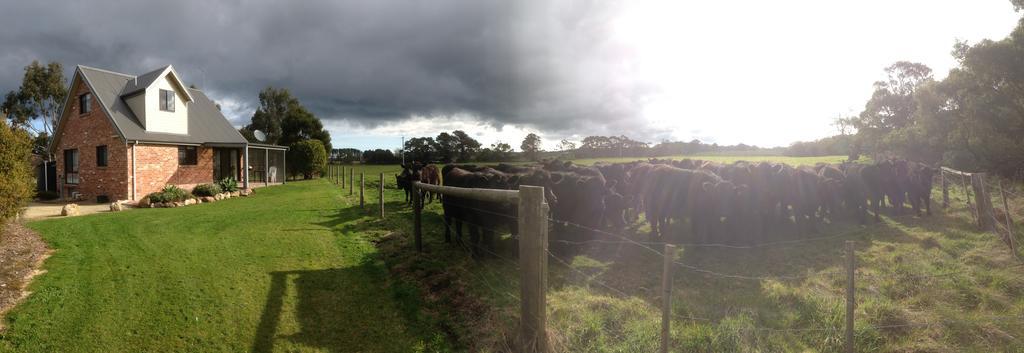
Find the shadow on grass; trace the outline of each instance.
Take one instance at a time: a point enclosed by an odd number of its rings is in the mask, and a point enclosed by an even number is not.
[[[331,352],[380,352],[430,350],[443,350],[447,345],[430,323],[420,316],[422,300],[404,284],[389,280],[378,253],[371,253],[352,266],[315,270],[277,271],[269,272],[270,284],[260,321],[251,349],[253,353],[271,352],[296,346],[309,347]],[[330,231],[339,242],[356,237],[372,243],[382,237],[380,220],[376,219],[380,205],[374,202],[362,208],[357,205],[321,210],[327,217],[325,221],[311,223],[306,227],[287,230],[297,232]],[[385,206],[390,210],[400,208],[400,203],[386,202]]]
[[[376,269],[368,262],[355,267],[299,271],[277,271],[269,273],[271,284],[251,352],[272,352],[276,343],[281,340],[300,345],[322,349],[333,352],[370,351],[386,351],[397,348],[398,341],[387,344],[390,333],[403,327],[386,321],[391,318],[376,313],[382,307],[379,289],[357,285],[366,281]],[[298,332],[285,335],[278,334],[278,329],[282,321],[286,297],[290,291],[297,295],[293,316],[298,323]]]

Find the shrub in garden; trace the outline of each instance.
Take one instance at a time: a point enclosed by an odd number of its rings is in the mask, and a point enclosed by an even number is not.
[[[184,190],[174,185],[166,185],[162,191],[166,197],[168,197],[170,201],[178,202],[179,201],[183,201],[190,198],[190,194]]]
[[[172,185],[167,185],[160,191],[147,195],[151,203],[181,202],[191,197],[189,193],[179,187]]]
[[[233,192],[238,191],[238,184],[236,179],[232,177],[227,177],[218,181],[218,185],[222,192]]]
[[[287,153],[288,166],[290,172],[301,173],[305,178],[310,179],[322,173],[326,166],[327,160],[327,154],[323,144],[320,140],[312,139],[297,142],[291,145]]]
[[[20,210],[25,207],[34,194],[35,181],[30,162],[32,143],[28,133],[21,129],[8,125],[5,119],[0,119],[0,224],[17,215]]]
[[[219,184],[200,184],[193,188],[192,193],[193,195],[198,197],[213,196],[219,194],[223,192]]]

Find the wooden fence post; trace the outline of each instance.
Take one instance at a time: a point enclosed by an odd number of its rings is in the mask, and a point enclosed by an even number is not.
[[[975,194],[975,206],[977,210],[978,220],[978,226],[984,230],[995,230],[995,225],[993,221],[994,217],[992,213],[992,207],[991,200],[985,188],[985,173],[973,173],[971,176],[971,182],[972,188]]]
[[[379,180],[379,215],[382,220],[385,216],[384,195],[384,173],[380,173]]]
[[[998,185],[1000,190],[1004,211],[1007,234],[1008,239],[1007,240],[1013,254],[1016,258],[1018,255],[1016,249],[1015,242],[1015,238],[1010,211],[1008,206],[1008,202],[1007,195],[1004,188],[1002,186],[1000,181]]]
[[[660,353],[669,353],[672,292],[672,285],[673,279],[672,271],[674,256],[676,252],[676,245],[666,243],[664,246],[663,259],[663,273],[662,286],[663,292],[661,338]]]
[[[345,167],[343,166],[341,166],[340,179],[340,184],[343,189],[344,189],[345,185]]]
[[[349,169],[349,194],[351,197],[354,193],[354,167],[353,167]]]
[[[364,177],[364,172],[361,171],[360,176],[360,195],[359,193],[360,199],[360,206],[361,208],[365,208],[364,194],[365,190]]]
[[[963,190],[964,196],[969,210],[976,223],[978,220],[977,208],[973,206],[970,200],[970,194],[969,194],[966,182],[965,174],[961,172],[960,174]]]
[[[519,250],[521,303],[520,328],[520,351],[527,353],[546,353],[550,350],[546,330],[546,300],[548,252],[547,205],[544,200],[544,187],[520,185],[518,194],[519,198],[518,203]]]
[[[854,281],[855,269],[855,250],[853,241],[846,241],[847,271],[846,306],[846,320],[844,346],[846,353],[855,353],[854,340],[854,322],[855,300],[855,285]]]
[[[413,211],[414,215],[414,239],[417,252],[422,252],[422,238],[421,219],[422,207],[420,193],[418,186],[419,182],[414,181],[412,184]]]
[[[944,209],[949,207],[949,196],[948,183],[945,177],[946,172],[940,168],[940,177],[942,189],[943,198],[943,202],[942,206]]]

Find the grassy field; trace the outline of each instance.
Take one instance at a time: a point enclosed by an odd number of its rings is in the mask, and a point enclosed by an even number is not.
[[[465,351],[509,351],[516,333],[519,288],[514,239],[505,236],[496,242],[495,254],[474,261],[465,247],[444,243],[440,204],[432,202],[424,211],[425,252],[417,255],[411,242],[412,216],[400,190],[392,189],[397,166],[355,166],[367,175],[367,210],[358,208],[358,194],[326,181],[300,182],[258,191],[256,197],[177,209],[145,210],[32,223],[57,252],[44,266],[49,272],[32,284],[33,295],[7,318],[10,327],[0,340],[0,351]],[[799,244],[751,249],[682,247],[675,260],[690,267],[711,270],[717,274],[674,268],[672,351],[717,352],[834,352],[841,348],[844,305],[843,247],[845,240],[856,240],[858,264],[856,325],[858,352],[1021,352],[1024,332],[1024,270],[1000,241],[974,227],[961,195],[954,190],[952,207],[944,211],[936,204],[934,217],[884,217],[882,223],[863,226],[847,223],[824,226],[822,239]],[[560,352],[651,352],[658,345],[661,257],[641,247],[621,244],[553,245],[549,266],[548,315],[551,338]],[[375,220],[377,174],[386,173],[386,219]],[[647,225],[634,223],[622,236],[645,242]],[[1024,217],[1024,200],[1014,200],[1012,214]],[[723,277],[715,274],[743,275],[751,278]]]
[[[366,228],[377,219],[360,210],[355,201],[324,180],[299,182],[258,190],[255,196],[175,209],[145,209],[35,222],[30,224],[56,252],[43,266],[47,273],[38,277],[30,287],[32,295],[7,316],[8,329],[0,337],[0,351],[27,352],[402,352],[447,351],[447,337],[419,313],[420,301],[415,289],[390,280],[373,244],[387,233]]]
[[[859,351],[886,352],[1016,352],[1024,350],[1020,337],[1024,334],[1024,272],[1007,247],[990,233],[978,231],[959,191],[953,190],[951,208],[941,210],[941,196],[936,189],[933,217],[885,216],[882,223],[859,226],[850,221],[824,225],[819,240],[753,249],[731,249],[682,246],[675,260],[689,267],[674,267],[672,347],[674,351],[715,352],[834,352],[842,348],[845,306],[844,245],[847,240],[855,241],[858,265],[857,276],[856,344]],[[600,244],[569,247],[553,243],[548,294],[549,331],[558,350],[568,352],[649,352],[657,349],[660,325],[660,278],[662,257],[638,245]],[[518,288],[514,240],[506,236],[496,243],[496,253],[483,260],[470,260],[464,248],[444,243],[440,206],[436,203],[426,206],[424,221],[426,254],[416,255],[407,236],[394,237],[381,246],[388,265],[402,278],[424,283],[424,294],[438,288],[437,282],[450,283],[489,309],[486,316],[460,315],[457,310],[466,300],[436,303],[451,309],[441,318],[469,340],[474,350],[501,351],[508,349],[515,334]],[[398,234],[411,234],[409,212],[399,212],[383,224]],[[621,235],[645,242],[648,226],[638,222]],[[827,157],[816,159],[774,159],[796,164],[811,164],[843,157]],[[1024,200],[1014,200],[1012,214],[1024,217]],[[723,161],[760,159],[739,156],[716,159]],[[714,272],[695,272],[693,267]],[[452,278],[437,279],[440,273]]]

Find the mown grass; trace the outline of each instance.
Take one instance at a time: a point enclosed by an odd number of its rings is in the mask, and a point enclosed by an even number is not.
[[[298,182],[258,190],[254,196],[174,209],[142,209],[29,223],[56,252],[43,266],[47,273],[36,278],[30,288],[32,295],[7,316],[8,329],[0,335],[0,351],[23,352],[408,352],[448,350],[447,336],[420,313],[422,304],[413,286],[390,280],[373,244],[387,232],[365,228],[377,218],[361,210],[343,191],[324,180]]]
[[[694,352],[830,352],[842,350],[845,308],[844,246],[847,239],[855,242],[858,265],[856,284],[856,343],[858,351],[889,352],[1014,352],[1024,350],[1020,337],[1024,334],[1024,270],[1001,241],[990,233],[977,230],[960,191],[953,189],[950,209],[941,210],[941,193],[935,189],[933,216],[885,215],[882,223],[860,226],[851,220],[822,226],[821,239],[790,246],[776,246],[754,249],[725,249],[682,246],[675,260],[688,266],[724,273],[762,278],[738,280],[674,267],[672,350]],[[548,311],[551,340],[560,352],[648,352],[657,350],[660,326],[662,256],[638,246],[611,244],[572,246],[553,244],[549,267]],[[435,202],[424,210],[425,254],[415,255],[407,234],[411,233],[411,215],[403,210],[383,224],[398,234],[384,251],[392,264],[401,264],[402,273],[449,271],[490,309],[486,318],[466,325],[461,332],[481,351],[505,351],[509,346],[518,320],[518,273],[514,264],[516,242],[506,236],[497,242],[496,254],[481,260],[471,260],[464,249],[444,243],[440,207]],[[648,227],[638,222],[622,235],[645,242]],[[1013,199],[1012,213],[1017,217],[1024,200]],[[804,159],[787,163],[812,164],[823,159]],[[444,319],[456,323],[463,318],[454,314]],[[551,233],[554,238],[566,230],[555,228]],[[738,156],[721,161],[757,159]],[[686,233],[682,224],[675,231]]]

